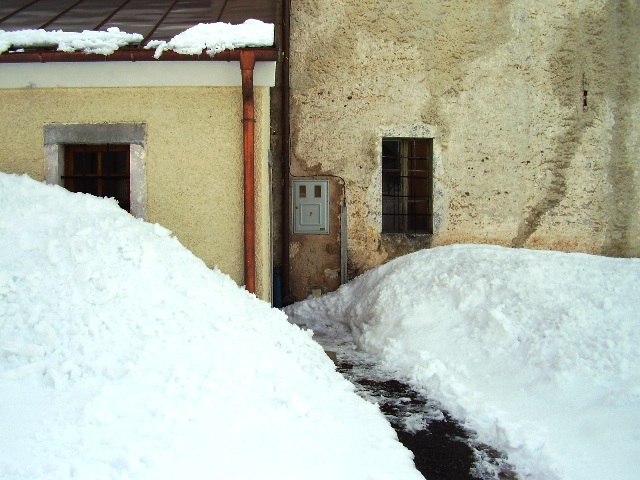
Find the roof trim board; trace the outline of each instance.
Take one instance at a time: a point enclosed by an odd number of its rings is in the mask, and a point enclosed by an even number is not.
[[[49,63],[44,64],[32,63],[8,64],[3,66],[0,78],[0,89],[42,88],[125,87],[158,87],[199,86],[232,87],[241,86],[242,82],[239,61],[219,62],[201,62],[177,61],[172,63],[172,68],[165,68],[166,64],[155,62]],[[259,62],[254,66],[254,86],[259,87],[273,87],[275,83],[276,62]]]

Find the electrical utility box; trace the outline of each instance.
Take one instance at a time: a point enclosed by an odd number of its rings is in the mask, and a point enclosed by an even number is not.
[[[329,184],[328,180],[293,180],[292,184],[293,202],[293,234],[329,234]]]

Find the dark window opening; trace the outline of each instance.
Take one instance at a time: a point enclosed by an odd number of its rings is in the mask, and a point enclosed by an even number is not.
[[[63,179],[65,188],[73,192],[82,192],[101,197],[110,197],[116,199],[120,207],[130,212],[130,145],[106,144],[108,145],[64,145],[65,165]]]
[[[433,233],[433,144],[432,139],[383,139],[382,144],[382,233],[410,233],[429,234]]]

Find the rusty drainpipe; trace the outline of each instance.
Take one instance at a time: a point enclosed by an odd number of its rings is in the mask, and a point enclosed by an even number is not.
[[[243,120],[244,181],[244,272],[245,286],[248,291],[255,294],[255,212],[255,185],[254,168],[255,162],[254,129],[255,122],[254,113],[253,74],[255,63],[255,56],[253,51],[247,50],[241,50],[239,58],[242,78]]]

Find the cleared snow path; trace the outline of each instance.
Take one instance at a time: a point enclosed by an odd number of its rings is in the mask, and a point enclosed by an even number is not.
[[[505,457],[495,449],[477,441],[475,433],[465,428],[445,411],[439,403],[429,398],[428,393],[397,379],[402,377],[380,367],[373,356],[358,350],[351,335],[345,330],[338,336],[317,334],[313,337],[325,350],[336,365],[338,371],[355,386],[357,393],[366,400],[377,405],[396,431],[399,439],[415,455],[414,462],[417,468],[428,480],[505,480],[518,478]]]

